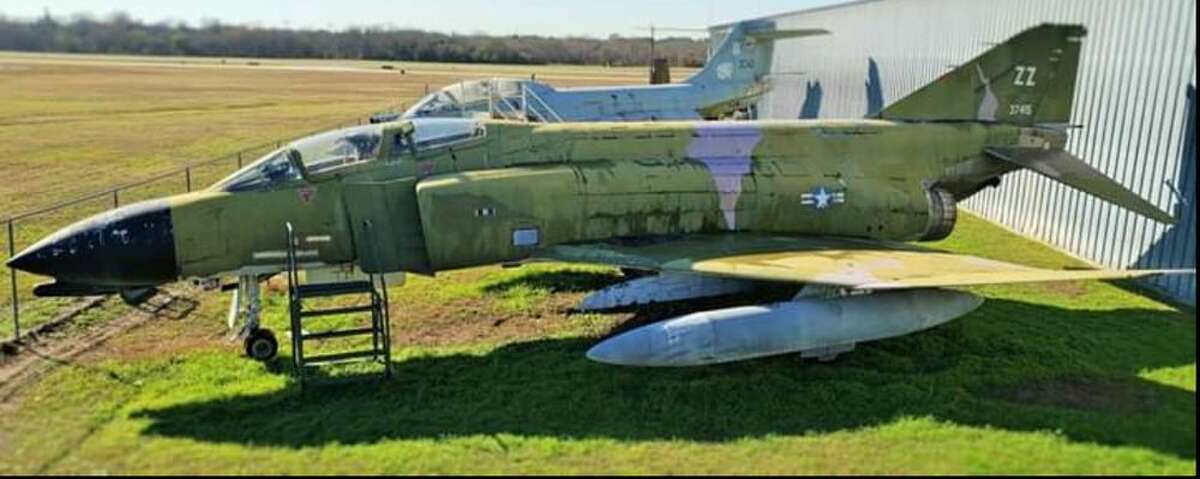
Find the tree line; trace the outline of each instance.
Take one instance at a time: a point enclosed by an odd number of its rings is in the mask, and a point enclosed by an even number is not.
[[[606,39],[571,37],[460,35],[415,30],[378,27],[359,27],[342,30],[291,29],[222,24],[210,19],[198,27],[183,23],[145,23],[121,12],[99,19],[77,14],[67,19],[55,19],[48,14],[33,20],[8,18],[0,15],[0,50],[48,52],[236,57],[352,59],[403,61],[532,64],[590,64],[620,66],[646,65],[649,58],[649,39],[613,35]],[[673,66],[702,66],[706,56],[707,42],[686,38],[658,39],[654,56],[667,59]]]

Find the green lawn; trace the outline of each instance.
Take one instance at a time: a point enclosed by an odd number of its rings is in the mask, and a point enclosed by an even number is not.
[[[1081,473],[1194,474],[1196,466],[1195,312],[1177,310],[1135,293],[1124,284],[1078,283],[977,288],[988,303],[967,317],[923,333],[867,344],[827,365],[785,356],[716,367],[676,370],[620,369],[588,362],[582,353],[609,331],[703,307],[671,304],[634,313],[578,315],[568,309],[588,290],[618,280],[607,268],[550,264],[513,269],[479,268],[411,282],[395,290],[396,379],[299,390],[288,375],[287,358],[268,366],[241,359],[234,345],[215,340],[138,354],[143,345],[219,331],[221,305],[213,300],[189,321],[161,322],[120,338],[97,353],[60,368],[0,410],[0,473],[582,473]],[[943,248],[1045,267],[1076,265],[1068,258],[969,216]],[[746,297],[700,302],[706,307],[786,296],[787,291],[769,291]],[[276,295],[269,303],[268,321],[282,332],[283,304]]]

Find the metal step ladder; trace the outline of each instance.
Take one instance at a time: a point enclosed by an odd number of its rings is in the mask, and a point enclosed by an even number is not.
[[[302,284],[299,279],[295,234],[291,223],[287,223],[287,268],[291,339],[295,374],[303,387],[309,369],[324,365],[366,361],[382,362],[384,366],[383,374],[389,379],[392,375],[390,336],[390,321],[385,277],[381,275],[368,275],[368,280],[330,283]],[[364,336],[372,336],[371,347],[367,349],[327,354],[305,355],[305,341]],[[305,320],[325,316],[368,313],[371,319],[369,326],[311,332],[304,332]],[[304,303],[306,299],[366,295],[370,303],[365,305],[320,309],[307,309]]]

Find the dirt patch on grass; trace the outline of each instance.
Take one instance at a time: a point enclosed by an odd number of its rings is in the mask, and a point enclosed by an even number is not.
[[[107,359],[126,360],[148,359],[167,357],[195,350],[227,346],[225,323],[214,319],[222,304],[218,295],[208,294],[197,288],[179,284],[171,293],[173,300],[169,302],[148,303],[130,309],[130,313],[151,317],[151,321],[140,322],[123,333],[95,346],[79,357],[81,361],[93,362]]]
[[[1155,405],[1154,398],[1130,384],[1112,379],[1082,378],[1065,378],[1031,383],[1004,391],[1000,394],[1004,399],[1014,402],[1081,410],[1131,413],[1151,410]]]
[[[79,360],[92,361],[115,359],[123,361],[162,358],[198,350],[225,347],[240,346],[240,344],[227,341],[227,330],[219,322],[197,317],[189,317],[179,320],[172,319],[141,324],[133,330],[100,345],[81,356]]]
[[[96,348],[126,332],[158,319],[175,316],[184,318],[195,309],[195,302],[179,292],[162,292],[139,307],[125,310],[115,298],[105,298],[96,308],[79,311],[75,317],[55,328],[40,335],[32,335],[19,346],[17,353],[0,364],[0,402],[18,392],[22,386],[40,377],[55,367],[62,364],[87,362],[85,356],[97,354]]]
[[[392,302],[392,325],[394,344],[406,345],[439,346],[483,342],[507,342],[538,339],[568,331],[574,334],[593,335],[598,339],[616,334],[647,324],[699,311],[785,300],[795,292],[787,288],[762,290],[747,294],[655,304],[595,313],[580,313],[577,308],[593,287],[589,282],[597,280],[588,273],[570,272],[554,272],[555,292],[531,302],[528,309],[514,310],[505,305],[506,299],[502,293],[507,283],[485,289],[497,293],[478,298],[462,298],[439,304]],[[580,321],[581,314],[599,318],[600,330],[584,328]],[[541,277],[533,279],[532,284],[540,284]],[[587,283],[587,287],[575,283]]]
[[[1070,298],[1078,297],[1087,293],[1088,289],[1087,285],[1082,281],[1060,281],[1044,283],[1040,286],[1045,292]]]
[[[440,305],[401,305],[393,304],[392,325],[395,344],[406,345],[437,346],[488,341],[506,342],[515,340],[540,338],[566,328],[575,308],[583,294],[554,294],[539,302],[533,309],[525,311],[505,310],[496,298],[461,299]]]

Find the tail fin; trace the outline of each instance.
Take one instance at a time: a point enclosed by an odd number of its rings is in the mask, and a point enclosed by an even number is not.
[[[916,121],[987,121],[1024,125],[1069,123],[1070,119],[1082,39],[1087,34],[1084,26],[1043,24],[1020,33],[883,110],[879,116],[884,119]]]
[[[777,30],[773,21],[757,20],[736,23],[732,25],[711,55],[702,70],[686,80],[687,83],[716,85],[723,84],[738,84],[751,85],[762,80],[771,70],[774,42],[783,39],[830,34],[826,29],[815,29]]]

